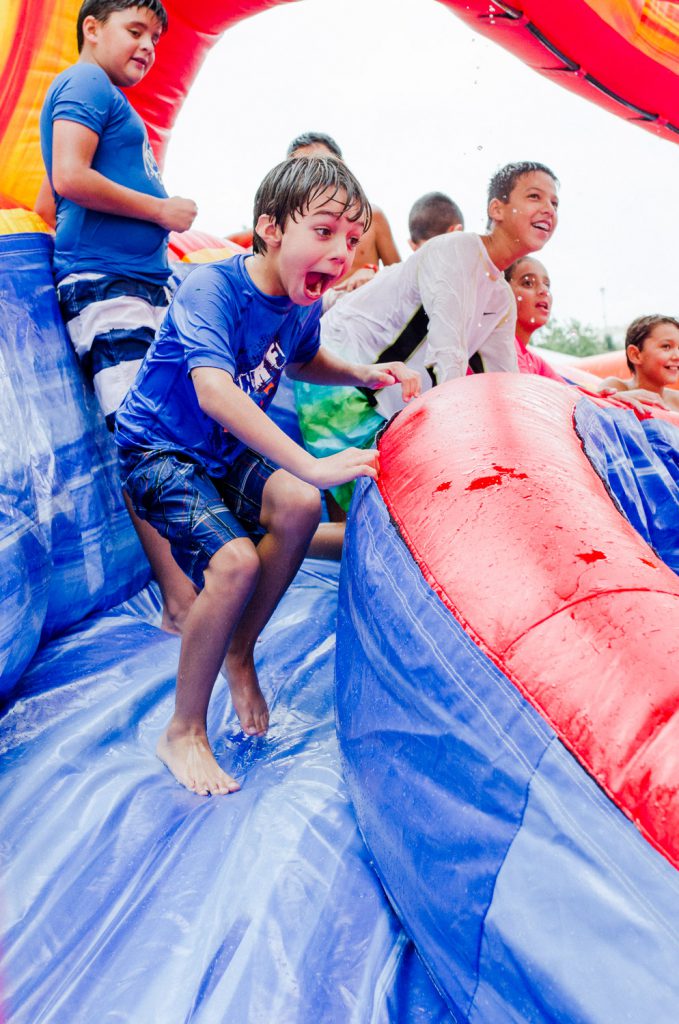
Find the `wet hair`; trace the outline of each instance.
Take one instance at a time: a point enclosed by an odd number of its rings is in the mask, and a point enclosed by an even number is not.
[[[297,150],[307,146],[318,144],[325,146],[331,152],[333,156],[340,160],[343,159],[341,148],[333,138],[326,134],[321,132],[305,132],[293,139],[289,145],[287,151],[287,158],[292,157]]]
[[[638,317],[632,322],[627,329],[625,340],[625,349],[627,366],[634,375],[635,369],[627,354],[628,347],[633,345],[641,351],[646,339],[656,327],[662,324],[670,324],[679,329],[679,320],[669,316],[655,314]]]
[[[488,207],[493,199],[499,199],[503,204],[508,202],[511,194],[520,178],[528,173],[541,172],[552,178],[557,186],[559,185],[558,179],[552,170],[544,164],[533,161],[524,161],[507,164],[495,173],[489,182],[487,200]],[[489,215],[487,225],[489,229],[492,225],[492,219]]]
[[[518,258],[508,267],[504,270],[504,276],[507,282],[511,284],[511,282],[516,272],[519,265],[528,259],[536,259],[531,253]]]
[[[255,196],[253,216],[255,230],[253,236],[253,252],[262,254],[267,252],[266,242],[256,233],[256,225],[261,214],[271,216],[277,226],[284,230],[287,219],[297,220],[299,215],[303,216],[315,200],[326,192],[330,192],[330,198],[339,199],[345,212],[355,207],[357,212],[349,218],[354,222],[363,221],[367,231],[372,219],[372,210],[360,184],[345,164],[338,159],[327,157],[301,157],[294,160],[287,159],[272,169],[266,176],[260,185]]]
[[[84,0],[77,17],[77,45],[79,54],[84,44],[83,23],[86,17],[91,16],[100,22],[105,22],[113,12],[134,8],[145,8],[150,10],[157,18],[161,25],[163,33],[167,31],[168,25],[168,17],[164,5],[158,0]]]
[[[464,222],[463,215],[458,205],[448,196],[441,192],[430,192],[416,200],[409,213],[409,231],[412,242],[419,243],[445,233],[452,227],[460,225],[464,228]]]

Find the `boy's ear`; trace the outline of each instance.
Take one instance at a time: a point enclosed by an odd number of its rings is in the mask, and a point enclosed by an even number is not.
[[[451,232],[464,231],[464,227],[463,224],[459,223],[451,227],[448,229],[450,233]]]
[[[413,241],[412,238],[408,238],[408,243],[412,251],[417,251],[418,247],[418,244]]]
[[[632,344],[627,345],[626,354],[630,362],[634,365],[638,365],[641,361],[641,351],[638,346]]]
[[[93,15],[89,15],[84,18],[82,25],[83,40],[89,42],[96,41],[98,28],[100,23]]]
[[[268,250],[279,247],[282,239],[282,230],[271,215],[261,214],[255,226],[255,230],[257,234],[266,244]]]
[[[499,198],[495,197],[488,203],[488,218],[494,223],[500,222],[503,220],[504,206],[505,206]]]

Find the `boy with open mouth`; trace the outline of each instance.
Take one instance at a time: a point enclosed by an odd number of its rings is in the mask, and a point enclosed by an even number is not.
[[[156,749],[159,756],[181,784],[199,794],[223,794],[237,790],[240,785],[217,764],[208,741],[205,723],[209,701],[222,662],[237,715],[245,735],[262,735],[268,728],[270,714],[255,671],[254,644],[298,569],[320,518],[320,489],[362,476],[377,477],[379,456],[375,450],[350,449],[326,458],[316,459],[284,434],[266,414],[283,370],[294,379],[375,389],[400,382],[404,401],[420,393],[419,374],[398,361],[378,365],[351,364],[320,347],[321,295],[350,268],[357,243],[370,220],[370,207],[358,182],[344,164],[332,159],[306,158],[279,164],[264,179],[255,197],[253,254],[198,268],[179,287],[161,328],[116,419],[123,483],[138,514],[170,540],[174,557],[200,591],[185,621],[178,668],[175,712]]]

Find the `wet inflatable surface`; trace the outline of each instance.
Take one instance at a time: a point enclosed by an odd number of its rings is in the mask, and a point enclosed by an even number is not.
[[[294,1022],[438,1024],[451,1018],[380,889],[361,840],[339,766],[332,699],[338,568],[307,561],[258,645],[257,664],[272,710],[272,728],[266,740],[246,740],[237,728],[223,680],[218,680],[209,725],[218,759],[245,783],[239,795],[211,800],[182,790],[154,756],[155,743],[172,710],[179,641],[160,630],[157,594],[144,586],[149,572],[121,504],[112,443],[82,380],[58,319],[49,269],[50,240],[44,235],[0,239],[1,334],[0,652],[2,659],[0,879],[0,989],[6,1021],[15,1024],[102,1024],[122,1021],[149,1024]]]
[[[384,886],[458,1020],[473,1023],[675,1021],[679,1004],[677,829],[679,809],[679,676],[677,548],[679,533],[679,426],[668,417],[638,420],[631,411],[592,402],[560,384],[516,375],[489,375],[442,386],[398,416],[382,440],[380,486],[362,483],[347,536],[338,622],[337,715],[343,762],[357,817]]]

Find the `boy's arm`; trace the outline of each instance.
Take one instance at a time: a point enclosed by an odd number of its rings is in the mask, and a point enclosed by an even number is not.
[[[373,222],[375,229],[375,241],[379,260],[385,267],[402,261],[399,253],[388,221],[384,213],[378,209],[373,209]]]
[[[470,356],[475,350],[466,333],[474,329],[468,322],[475,304],[474,266],[466,266],[454,233],[449,233],[423,248],[418,271],[418,282],[423,305],[429,319],[427,354],[427,365],[433,364],[438,384],[466,375]],[[484,343],[482,354],[487,370],[517,372],[518,367],[514,339],[514,319],[506,315]]]
[[[342,386],[366,387],[374,390],[401,382],[402,396],[406,402],[420,394],[421,388],[420,374],[399,361],[371,364],[350,364],[321,346],[312,359],[305,363],[289,363],[285,373],[292,379],[309,383]]]
[[[200,407],[204,412],[246,445],[301,479],[321,489],[326,489],[352,480],[359,476],[378,477],[378,452],[373,449],[364,450],[352,448],[325,458],[317,459],[298,445],[281,430],[254,401],[237,386],[228,371],[206,366],[193,369],[191,375]]]
[[[34,207],[35,211],[51,229],[56,228],[56,208],[53,193],[47,175],[45,175],[41,183]]]
[[[197,213],[196,204],[191,200],[178,197],[161,198],[130,189],[107,178],[91,167],[99,141],[99,135],[91,129],[75,121],[55,120],[53,127],[52,158],[52,185],[59,195],[83,207],[100,212],[149,221],[157,224],[166,230],[185,231],[190,227]]]

